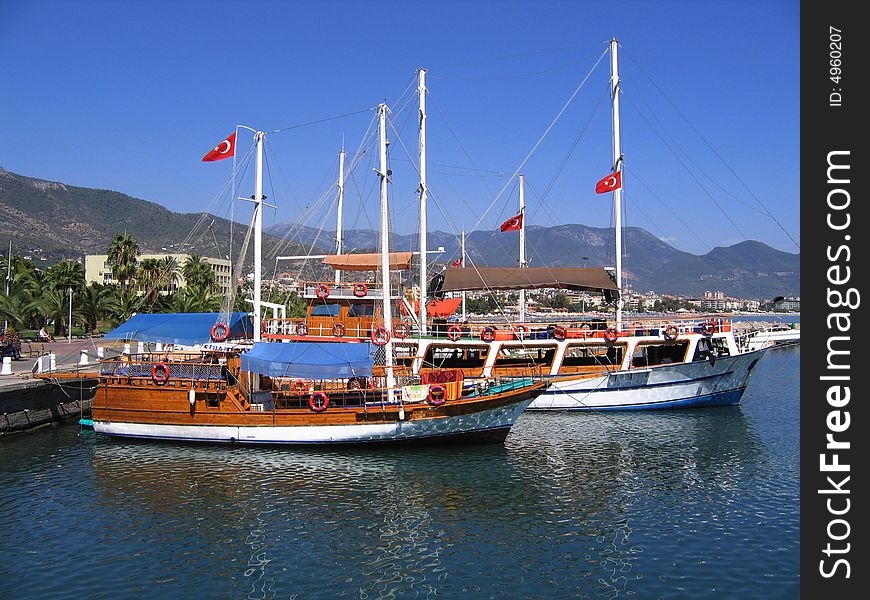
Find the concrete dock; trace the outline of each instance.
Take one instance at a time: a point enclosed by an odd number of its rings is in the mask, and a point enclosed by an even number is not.
[[[105,356],[117,355],[123,347],[114,341],[105,341],[100,338],[55,341],[44,343],[22,343],[22,360],[8,362],[6,368],[11,367],[11,374],[0,374],[0,435],[17,432],[68,419],[77,419],[90,414],[90,407],[97,381],[96,377],[87,377],[87,373],[95,373],[98,348],[102,347]],[[49,355],[53,354],[55,358],[54,366],[59,376],[51,379],[36,378],[38,354],[42,355],[42,367],[47,370],[50,362]],[[77,373],[83,376],[79,378],[60,375],[62,373]]]

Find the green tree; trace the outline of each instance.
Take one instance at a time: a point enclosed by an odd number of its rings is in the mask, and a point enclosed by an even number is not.
[[[144,294],[144,300],[147,305],[152,305],[159,294],[161,279],[161,260],[154,258],[146,258],[141,261],[136,272],[135,278],[137,283]]]
[[[117,325],[130,319],[133,313],[139,312],[142,300],[133,290],[113,286],[107,302],[108,314],[109,319],[112,325]]]
[[[188,285],[182,289],[175,295],[174,302],[175,312],[216,312],[220,310],[221,306],[221,296],[207,287],[192,285]]]
[[[95,283],[84,288],[78,295],[76,304],[78,307],[78,313],[85,328],[91,333],[95,332],[100,321],[110,315],[113,306],[112,301],[112,297],[113,291],[112,287]]]
[[[69,304],[69,295],[58,290],[50,289],[44,291],[38,298],[31,302],[30,306],[38,315],[44,323],[49,320],[53,320],[53,334],[56,336],[62,336],[66,334],[67,328],[72,324],[68,322]],[[78,313],[73,302],[74,311],[73,314],[73,321],[77,317]]]
[[[132,235],[125,232],[124,234],[117,234],[110,244],[108,251],[108,262],[112,269],[113,276],[120,284],[122,288],[126,287],[130,280],[134,278],[136,273],[136,261],[139,254],[139,248],[138,243]]]
[[[216,286],[216,280],[214,272],[209,264],[204,258],[197,254],[192,254],[186,260],[182,268],[182,275],[187,286],[191,286],[215,290]]]
[[[85,287],[85,279],[84,270],[81,264],[77,262],[69,260],[62,260],[46,270],[43,275],[43,279],[49,288],[62,293],[66,293],[70,287],[76,294]]]

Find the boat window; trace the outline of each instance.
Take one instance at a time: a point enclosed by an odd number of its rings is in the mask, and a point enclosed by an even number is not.
[[[374,304],[351,304],[348,311],[348,317],[372,317],[374,313]]]
[[[311,316],[326,316],[335,317],[339,316],[341,306],[338,304],[318,304],[311,307]]]
[[[722,337],[714,338],[703,338],[698,342],[693,360],[707,360],[711,353],[717,357],[730,355],[730,351],[728,347],[726,338]]]
[[[636,348],[632,357],[632,367],[644,367],[683,362],[685,359],[688,346],[688,340],[669,343],[640,343]]]
[[[413,361],[417,353],[417,343],[393,343],[394,364],[397,366],[405,366],[409,368],[413,366]]]
[[[582,366],[618,366],[622,364],[625,349],[625,345],[621,344],[606,345],[604,344],[569,344],[566,350],[562,365],[567,367]]]
[[[488,350],[488,346],[471,346],[437,345],[433,344],[427,349],[422,366],[429,368],[449,369],[453,368],[466,369],[478,369],[483,367],[486,361]]]
[[[502,367],[551,367],[556,351],[556,345],[550,346],[502,346],[499,351],[494,364],[495,368]]]

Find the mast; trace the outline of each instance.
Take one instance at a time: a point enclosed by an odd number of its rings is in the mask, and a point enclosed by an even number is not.
[[[519,268],[527,268],[527,263],[525,253],[525,229],[526,225],[524,215],[525,206],[524,193],[524,174],[519,174],[519,210],[521,224],[519,238]],[[521,323],[525,323],[526,319],[526,300],[525,289],[519,290],[519,319]]]
[[[261,341],[261,296],[262,268],[261,264],[262,256],[262,214],[263,192],[263,149],[265,133],[258,130],[255,134],[257,146],[256,175],[254,201],[254,276],[253,303],[253,338],[255,342]]]
[[[419,132],[419,169],[420,221],[419,225],[420,253],[420,289],[419,312],[419,330],[421,335],[425,335],[427,326],[427,216],[426,207],[427,193],[426,170],[426,131],[425,76],[426,70],[421,67],[418,71]]]
[[[463,230],[461,234],[461,261],[460,266],[464,268],[466,265],[466,256],[465,231]],[[462,304],[462,319],[464,323],[467,320],[466,305],[466,291],[461,292]]]
[[[622,160],[620,140],[619,113],[619,81],[617,60],[618,44],[617,38],[613,38],[610,43],[611,57],[611,85],[612,107],[613,156],[613,173],[622,169]],[[622,184],[614,192],[615,239],[616,243],[615,266],[616,283],[619,294],[616,305],[616,330],[622,330],[622,308],[623,304],[622,293],[622,237],[621,206]]]
[[[345,159],[346,153],[343,147],[339,154],[339,168],[338,189],[337,212],[336,239],[336,254],[341,256],[343,249],[343,213],[344,191],[344,177],[345,179],[344,169]],[[336,269],[334,280],[336,284],[340,283],[341,277],[341,271]]]
[[[390,296],[389,241],[389,222],[387,188],[389,172],[387,166],[386,112],[388,107],[383,103],[378,106],[379,124],[379,135],[380,159],[379,163],[380,189],[380,216],[381,238],[381,264],[384,326],[391,332],[392,322]],[[388,390],[388,401],[393,402],[395,382],[393,368],[392,343],[391,336],[384,347],[385,353],[386,381]]]

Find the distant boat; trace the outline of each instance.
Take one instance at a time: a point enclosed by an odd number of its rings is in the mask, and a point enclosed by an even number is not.
[[[742,348],[748,351],[756,350],[778,346],[796,344],[800,342],[800,329],[798,324],[775,323],[771,325],[750,331],[739,338]]]

